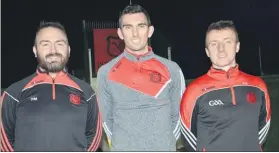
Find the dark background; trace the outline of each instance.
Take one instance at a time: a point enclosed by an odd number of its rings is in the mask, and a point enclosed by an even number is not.
[[[154,52],[165,57],[166,53],[163,46],[167,43],[155,39],[160,37],[172,46],[172,59],[179,64],[182,69],[186,79],[193,79],[208,71],[210,64],[204,50],[204,43],[205,31],[210,23],[220,20],[233,20],[238,30],[241,44],[240,53],[236,56],[241,69],[248,73],[256,75],[260,75],[259,59],[259,45],[261,47],[263,71],[265,75],[275,74],[279,74],[279,45],[279,1],[277,0],[207,0],[191,0],[187,1],[179,0],[132,0],[132,3],[136,3],[141,5],[147,9],[151,16],[151,20],[156,29],[152,45],[154,45]],[[42,20],[49,21],[60,21],[66,28],[72,50],[70,60],[68,66],[70,70],[84,69],[84,43],[82,29],[82,20],[95,21],[117,21],[119,12],[127,5],[129,4],[129,0],[74,0],[63,1],[61,0],[50,0],[46,1],[38,0],[6,0],[2,2],[2,16],[1,29],[2,35],[2,55],[1,59],[2,65],[2,88],[6,88],[11,84],[35,72],[37,63],[32,50],[36,29]]]

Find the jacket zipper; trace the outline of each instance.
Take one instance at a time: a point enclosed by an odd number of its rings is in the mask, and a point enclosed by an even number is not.
[[[230,88],[232,95],[232,104],[235,105],[236,105],[235,94],[233,87],[232,87],[230,83]],[[228,71],[227,74],[227,78],[229,81],[230,77]]]
[[[137,58],[137,63],[136,61],[137,66],[137,70],[140,72],[141,72],[140,65],[141,65],[140,62],[140,56],[135,57]]]
[[[54,101],[56,98],[55,84],[55,80],[56,79],[52,78],[52,97]]]

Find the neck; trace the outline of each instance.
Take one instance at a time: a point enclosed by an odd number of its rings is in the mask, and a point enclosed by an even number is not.
[[[213,68],[222,70],[226,72],[230,69],[236,66],[237,65],[234,61],[233,63],[226,66],[221,67],[213,64],[212,66]]]
[[[51,72],[47,73],[53,78],[57,77],[56,76],[56,73]],[[40,71],[45,72],[47,71],[41,67],[39,67]]]
[[[145,47],[141,50],[137,51],[133,51],[129,49],[127,47],[124,49],[131,53],[137,55],[142,55],[148,53],[149,49],[148,51],[148,46]]]
[[[56,73],[49,73],[49,75],[53,78],[55,78],[56,77]]]

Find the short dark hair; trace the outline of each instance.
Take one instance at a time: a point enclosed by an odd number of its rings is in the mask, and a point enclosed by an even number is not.
[[[64,26],[59,22],[47,22],[43,21],[41,22],[40,23],[40,24],[36,32],[35,40],[34,41],[34,45],[36,45],[36,39],[38,34],[42,29],[51,27],[54,28],[61,30],[65,35],[67,39],[67,34]]]
[[[141,6],[137,4],[133,4],[131,5],[126,6],[120,14],[119,19],[119,28],[123,27],[122,26],[122,17],[127,14],[133,14],[140,13],[144,13],[144,14],[146,18],[148,23],[147,23],[149,27],[151,24],[151,22],[150,17],[147,11]]]
[[[206,34],[206,38],[207,36],[207,35],[210,31],[215,30],[219,30],[230,29],[234,31],[236,36],[236,41],[238,42],[239,40],[238,33],[233,22],[234,21],[228,20],[221,20],[210,24],[208,28]]]

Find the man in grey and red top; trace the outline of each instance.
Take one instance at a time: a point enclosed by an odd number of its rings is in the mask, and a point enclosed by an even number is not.
[[[176,151],[176,141],[180,134],[179,111],[179,106],[185,86],[184,78],[180,68],[176,63],[156,55],[148,45],[148,38],[152,36],[154,28],[151,24],[149,16],[145,9],[138,5],[129,5],[123,11],[120,16],[118,34],[121,39],[124,39],[125,45],[125,49],[122,54],[103,66],[98,70],[97,85],[97,98],[101,107],[103,122],[103,127],[107,135],[112,151]]]
[[[183,97],[180,110],[182,130],[182,140],[187,151],[260,151],[262,145],[265,141],[270,127],[271,114],[270,99],[266,85],[260,77],[253,76],[240,71],[235,59],[236,53],[239,53],[240,45],[237,32],[232,21],[219,21],[210,25],[206,34],[206,53],[212,62],[212,66],[206,74],[196,79],[188,85]]]
[[[2,97],[1,104],[2,102],[1,119],[2,123],[1,130],[1,150],[6,152],[11,151],[96,151],[99,145],[102,133],[101,120],[95,94],[90,85],[66,72],[66,66],[70,53],[70,48],[64,27],[60,23],[54,22],[43,22],[40,26],[36,34],[35,43],[33,51],[38,61],[38,67],[35,73],[13,84],[7,88]]]

